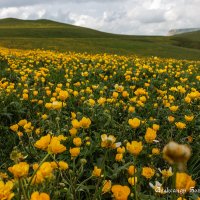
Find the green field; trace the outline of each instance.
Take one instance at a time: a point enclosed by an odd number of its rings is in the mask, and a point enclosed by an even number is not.
[[[87,52],[90,53],[103,53],[126,54],[124,55],[135,54],[145,56],[151,56],[170,57],[180,59],[187,59],[200,60],[200,31],[182,34],[174,36],[141,36],[121,35],[106,33],[86,28],[65,24],[47,20],[22,20],[9,18],[0,20],[0,46],[9,48],[28,49],[35,49],[40,48],[63,51]]]

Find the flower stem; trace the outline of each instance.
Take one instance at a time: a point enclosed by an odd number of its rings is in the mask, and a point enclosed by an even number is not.
[[[173,170],[172,184],[172,186],[173,188],[171,189],[176,189],[176,179],[177,167],[178,166],[174,165]],[[175,199],[176,199],[176,194],[172,192],[172,200]]]
[[[21,178],[19,178],[19,185],[22,191],[22,193],[24,197],[25,200],[28,200],[24,187],[23,182],[22,183]],[[20,198],[21,198],[21,197],[20,196]]]
[[[29,180],[26,190],[27,192],[29,188],[35,175],[41,166],[49,156],[49,154],[47,154],[40,163],[38,168],[36,169],[31,177],[30,182]]]
[[[137,188],[136,177],[136,156],[134,160],[135,161],[134,164],[134,188],[135,196],[135,200],[138,200],[137,192]]]

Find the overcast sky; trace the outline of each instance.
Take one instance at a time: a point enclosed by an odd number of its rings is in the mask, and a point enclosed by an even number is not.
[[[12,17],[24,19],[33,19],[44,18],[72,24],[91,28],[113,33],[128,34],[153,35],[166,35],[170,29],[179,28],[200,28],[200,0],[0,0],[0,18]]]

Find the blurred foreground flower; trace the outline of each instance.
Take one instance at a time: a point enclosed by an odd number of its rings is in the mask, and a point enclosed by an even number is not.
[[[184,170],[185,166],[191,155],[191,149],[186,145],[179,144],[175,142],[171,141],[164,147],[163,152],[163,158],[168,162],[171,164],[178,164],[179,170]]]

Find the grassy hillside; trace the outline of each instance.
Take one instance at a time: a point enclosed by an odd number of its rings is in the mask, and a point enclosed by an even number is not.
[[[90,53],[103,53],[128,54],[136,54],[146,56],[151,56],[170,57],[184,59],[200,59],[200,32],[195,32],[183,34],[176,36],[167,37],[163,36],[134,36],[111,34],[90,29],[47,20],[22,20],[9,18],[0,20],[0,46],[11,48],[30,49],[40,48],[64,51],[89,52]]]
[[[178,35],[174,36],[173,39],[174,40],[176,45],[181,47],[185,47],[192,48],[200,50],[200,31],[197,31],[193,32],[185,33]]]

